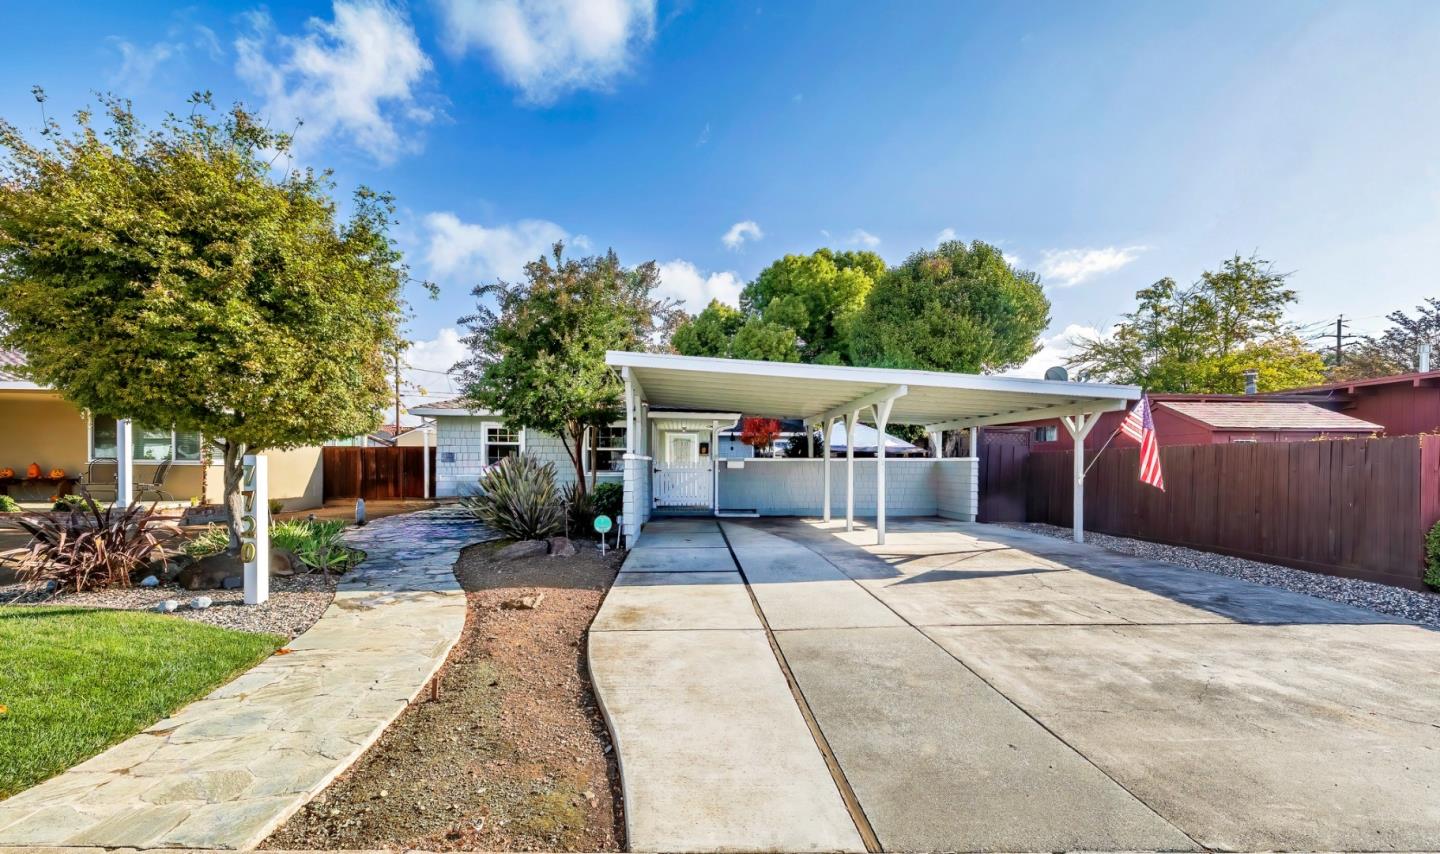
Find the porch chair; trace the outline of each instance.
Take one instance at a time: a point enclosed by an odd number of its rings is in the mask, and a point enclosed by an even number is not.
[[[90,460],[86,467],[85,475],[76,485],[78,490],[83,494],[92,494],[97,488],[102,492],[107,492],[112,496],[118,496],[118,459],[101,457]],[[96,467],[110,470],[109,475],[97,474]]]
[[[174,501],[173,496],[163,490],[164,482],[173,461],[172,457],[168,456],[160,462],[153,475],[153,482],[135,482],[134,487],[134,499],[138,501],[148,492],[156,494],[157,500]]]

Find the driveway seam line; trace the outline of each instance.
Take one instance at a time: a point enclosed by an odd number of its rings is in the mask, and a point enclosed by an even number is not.
[[[784,654],[752,588],[742,564],[718,519],[716,525],[738,571],[773,654],[807,726],[867,852],[875,854],[884,850],[872,825],[821,728]]]
[[[890,606],[824,554],[812,548],[805,542],[797,543],[833,567],[873,599],[893,613],[907,625],[977,678],[987,687],[1120,788],[1160,819],[1190,841],[1198,851],[1207,852],[1214,850],[1199,842],[1190,834],[1122,783],[1092,759],[1040,720],[1033,714],[998,688],[982,675],[905,616]],[[1129,623],[1111,625],[1110,627],[1134,625]],[[767,636],[771,633],[766,623]]]

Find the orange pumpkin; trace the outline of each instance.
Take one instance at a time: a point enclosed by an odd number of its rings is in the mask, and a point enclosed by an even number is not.
[[[56,468],[51,469],[49,476],[53,479],[62,479],[66,476],[64,468]]]
[[[27,472],[27,477],[31,479],[39,478],[41,475],[41,469],[37,463],[32,462],[28,467]]]
[[[9,479],[14,477],[15,473],[14,469],[9,467],[0,468],[0,479]]]

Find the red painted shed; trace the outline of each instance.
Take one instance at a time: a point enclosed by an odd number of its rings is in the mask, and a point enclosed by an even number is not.
[[[1279,396],[1294,400],[1304,400],[1381,426],[1384,437],[1440,432],[1440,370],[1423,373],[1409,373],[1367,380],[1338,383],[1260,395],[1271,398]]]

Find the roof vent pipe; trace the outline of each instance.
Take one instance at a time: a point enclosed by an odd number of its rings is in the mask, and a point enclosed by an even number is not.
[[[1245,380],[1245,394],[1249,395],[1253,395],[1257,393],[1258,370],[1246,370],[1243,375]]]
[[[1418,367],[1419,372],[1424,373],[1430,371],[1430,360],[1432,345],[1429,343],[1424,343],[1419,346]]]

